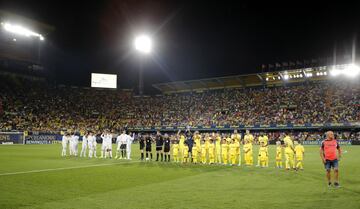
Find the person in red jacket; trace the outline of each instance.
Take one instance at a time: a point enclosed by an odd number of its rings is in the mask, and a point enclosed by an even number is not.
[[[334,184],[335,187],[339,187],[339,178],[338,163],[341,157],[341,150],[340,146],[334,137],[334,133],[332,131],[328,131],[327,133],[326,131],[326,139],[322,142],[320,150],[320,156],[324,165],[326,170],[326,174],[328,182],[328,186],[330,187],[332,185],[331,180],[331,168],[332,170],[333,168],[335,177]]]

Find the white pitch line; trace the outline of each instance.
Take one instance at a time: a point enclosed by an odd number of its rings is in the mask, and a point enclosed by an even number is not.
[[[53,171],[66,170],[74,169],[85,168],[95,167],[108,166],[121,164],[132,163],[141,162],[139,161],[128,161],[126,162],[112,163],[102,164],[98,164],[82,166],[76,166],[70,167],[58,168],[44,169],[38,170],[22,171],[16,172],[4,173],[0,173],[0,176],[4,176],[15,175],[22,174],[37,173]]]

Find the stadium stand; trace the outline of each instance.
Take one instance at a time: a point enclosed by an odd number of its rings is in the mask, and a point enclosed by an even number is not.
[[[210,127],[248,128],[253,127],[283,127],[291,124],[305,127],[309,124],[337,124],[341,126],[348,124],[359,124],[360,118],[360,84],[340,81],[321,81],[297,84],[268,87],[229,88],[157,95],[140,97],[133,95],[132,91],[114,90],[108,90],[51,85],[42,80],[33,80],[23,77],[4,75],[0,75],[0,95],[1,106],[0,131],[22,130],[54,132],[67,129],[84,130],[88,129],[99,130],[104,128],[117,129],[124,127],[131,129],[147,127]]]

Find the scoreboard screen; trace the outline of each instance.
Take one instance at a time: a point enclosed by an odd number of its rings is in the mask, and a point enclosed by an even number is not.
[[[111,88],[116,89],[117,87],[117,75],[115,74],[108,74],[92,73],[91,76],[91,87],[98,88]]]

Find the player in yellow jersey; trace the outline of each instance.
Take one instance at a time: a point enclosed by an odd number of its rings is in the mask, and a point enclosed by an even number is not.
[[[263,138],[261,134],[258,136],[259,148],[257,160],[257,164],[256,167],[259,167],[260,165],[260,151],[261,145],[263,142]]]
[[[264,146],[268,148],[268,144],[269,146],[268,141],[269,141],[268,137],[266,133],[263,133],[263,136]]]
[[[296,169],[304,170],[303,169],[303,159],[305,150],[303,146],[299,143],[297,142],[299,141],[295,141],[295,148],[296,164]]]
[[[195,146],[198,148],[196,149],[198,153],[197,154],[198,159],[201,155],[201,134],[197,131],[195,131],[194,135],[194,139],[195,145],[194,143],[193,147]],[[194,152],[193,150],[192,152]]]
[[[267,135],[266,134],[265,132],[263,136],[264,145],[266,148],[268,159],[267,157],[266,166],[267,168],[269,165],[269,149],[268,151],[269,145],[269,139]]]
[[[287,170],[291,169],[295,169],[294,152],[294,147],[293,142],[291,138],[288,133],[286,133],[284,138],[283,138],[285,149],[285,167]]]
[[[173,154],[173,158],[174,162],[178,163],[179,161],[179,145],[177,141],[174,141],[174,143],[172,147]]]
[[[207,163],[206,160],[206,151],[205,140],[202,140],[201,143],[201,162],[202,164],[206,164]]]
[[[232,139],[230,134],[226,134],[226,141],[229,146],[232,142]]]
[[[198,162],[198,147],[196,142],[195,141],[192,149],[192,157],[191,155],[192,159],[192,162],[195,164],[199,163]]]
[[[183,159],[183,151],[184,147],[185,137],[181,132],[181,130],[179,130],[177,134],[179,143],[179,152],[180,156],[179,154],[180,159]]]
[[[250,166],[254,165],[253,164],[253,152],[252,143],[249,139],[248,137],[245,141],[245,143],[243,147],[245,163],[245,165]]]
[[[266,147],[264,142],[261,142],[260,145],[259,151],[259,155],[260,165],[262,168],[267,167],[268,157],[267,147]]]
[[[267,153],[268,151],[268,138],[266,134],[262,133],[261,132],[258,138],[259,143],[260,147],[262,143],[263,145],[266,149]],[[257,166],[260,166],[260,149],[259,147],[259,152],[257,160]],[[265,162],[265,167],[268,167],[268,161]],[[267,155],[268,157],[268,152]]]
[[[237,142],[237,147],[238,145],[237,150],[238,156],[237,154],[238,160],[238,166],[241,166],[242,164],[242,160],[241,145],[241,141],[239,142]]]
[[[185,142],[183,149],[183,161],[181,162],[186,163],[190,161],[189,158],[189,149],[187,144]]]
[[[239,163],[238,164],[240,167],[241,163],[241,150],[240,146],[241,142],[241,136],[235,128],[233,135],[232,133],[231,138],[231,139],[235,139],[236,144],[238,145],[237,147],[236,154],[237,152],[237,157],[236,157]]]
[[[223,138],[221,146],[222,150],[221,148],[222,159],[223,165],[227,165],[228,163],[228,148],[229,146],[226,141],[226,138]]]
[[[215,163],[215,145],[213,139],[210,139],[209,148],[209,164],[211,164]]]
[[[241,164],[241,149],[240,144],[242,143],[235,140],[236,154],[236,159],[238,163],[238,166],[241,166],[242,162]]]
[[[283,150],[281,143],[281,141],[276,141],[276,168],[282,168],[282,160],[283,152],[282,148]]]
[[[216,143],[215,141],[216,157],[216,163],[220,164],[222,162],[221,159],[221,137],[219,133],[216,133],[214,137],[215,137]]]
[[[228,153],[227,151],[228,155],[228,160],[230,163],[230,145],[232,142],[231,135],[229,134],[224,135],[226,136],[226,141],[228,145]]]
[[[206,133],[204,138],[205,142],[206,154],[207,161],[209,157],[209,151],[210,137],[209,133]]]
[[[244,137],[244,141],[248,141],[249,143],[253,144],[254,140],[254,136],[251,134],[249,130],[246,130],[246,133]]]
[[[233,134],[231,135],[231,139],[235,139],[236,142],[240,142],[241,140],[241,136],[236,129],[235,129]]]
[[[237,152],[239,145],[239,143],[235,140],[237,139],[232,139],[232,143],[230,145],[230,157],[231,165],[236,165],[237,155],[238,157],[238,150]]]

